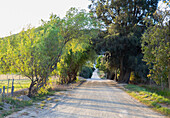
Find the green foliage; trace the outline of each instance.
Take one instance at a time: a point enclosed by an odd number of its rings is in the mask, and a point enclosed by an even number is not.
[[[0,106],[3,106],[5,104],[2,102],[0,102]]]
[[[53,14],[50,16],[50,20],[46,22],[42,20],[42,25],[37,28],[30,28],[26,29],[15,35],[1,39],[0,40],[0,60],[1,58],[0,65],[0,73],[17,73],[27,77],[32,81],[29,88],[29,96],[31,96],[32,92],[36,93],[38,89],[43,87],[48,81],[48,76],[52,73],[56,73],[57,65],[58,62],[61,62],[60,66],[58,70],[60,70],[60,68],[64,68],[63,73],[70,76],[74,75],[75,76],[78,71],[81,67],[89,58],[86,59],[87,53],[92,52],[90,49],[90,39],[96,35],[95,33],[91,31],[94,28],[99,28],[98,23],[94,19],[90,18],[90,14],[86,13],[85,14],[85,10],[79,10],[75,8],[71,8],[67,13],[66,17],[62,19]],[[66,65],[62,64],[66,63]]]
[[[83,66],[79,74],[79,76],[86,78],[91,78],[93,72],[92,68],[87,66]]]
[[[0,64],[2,68],[0,70],[2,72],[9,72],[18,73],[31,79],[31,82],[29,92],[29,96],[31,96],[32,92],[32,87],[37,84],[37,88],[38,88],[44,85],[47,81],[48,76],[55,67],[56,69],[56,65],[59,60],[59,58],[61,55],[62,50],[65,44],[65,40],[68,40],[62,37],[62,32],[61,30],[63,21],[59,18],[53,15],[50,17],[50,21],[46,22],[43,21],[43,25],[37,28],[28,28],[25,32],[24,30],[18,34],[16,35],[11,36],[4,39],[0,42],[1,44],[5,44],[7,46],[0,46],[1,49],[0,54],[0,60],[1,58]]]
[[[96,61],[96,68],[98,68],[98,69],[103,71],[106,72],[107,70],[106,61],[105,61],[103,56],[102,55],[98,57]]]
[[[168,82],[170,79],[168,80],[168,75],[170,71],[170,63],[169,59],[170,55],[170,41],[169,43],[170,36],[169,32],[170,32],[168,23],[164,23],[164,26],[163,24],[164,20],[158,20],[160,21],[157,25],[149,27],[143,35],[142,40],[142,50],[144,55],[144,59],[142,60],[146,61],[150,71],[149,72],[150,76],[148,76],[149,78],[154,80],[157,84],[163,86],[161,87],[166,87],[168,86]],[[167,14],[162,11],[160,12],[161,13],[163,13],[160,16],[159,11],[156,16],[158,15],[162,18],[163,17],[165,18]],[[170,85],[169,86],[170,88]]]
[[[105,55],[105,59],[107,62],[107,69],[108,67],[110,72],[112,72],[115,68],[115,70],[119,69],[120,70],[120,74],[119,81],[122,82],[129,82],[129,78],[131,71],[135,71],[136,72],[143,78],[145,77],[147,72],[147,68],[142,60],[143,56],[141,52],[141,46],[140,39],[141,41],[141,36],[145,29],[145,23],[143,20],[144,17],[147,17],[153,20],[153,14],[155,11],[157,7],[158,0],[139,0],[135,1],[113,0],[90,0],[93,2],[92,3],[89,7],[91,11],[90,11],[93,15],[93,17],[97,17],[96,18],[103,21],[107,30],[107,31],[101,34],[98,39],[101,41],[95,41],[95,43],[99,43],[97,47],[101,49],[103,51],[108,51]],[[152,9],[149,8],[151,7]]]
[[[128,32],[132,32],[129,30],[134,30],[133,28],[134,24],[141,23],[139,24],[143,24],[143,22],[141,21],[143,17],[147,15],[148,13],[152,13],[149,15],[152,17],[155,10],[156,10],[157,6],[158,0],[141,0],[133,1],[115,0],[91,0],[92,2],[89,6],[90,9],[93,14],[93,17],[95,17],[102,20],[106,25],[107,26],[109,26],[111,24],[114,29],[113,31],[116,32],[113,34],[123,34]],[[152,7],[152,9],[149,8]],[[127,28],[129,29],[126,29]]]
[[[101,63],[101,58],[104,56],[99,56],[96,60],[96,68],[100,69],[99,68]]]
[[[69,83],[76,80],[76,77],[79,71],[82,67],[82,66],[86,64],[86,62],[91,61],[89,60],[94,60],[95,56],[95,53],[91,46],[90,41],[90,39],[96,35],[93,31],[93,28],[97,28],[97,27],[93,19],[88,15],[91,15],[87,13],[86,14],[84,10],[79,11],[78,9],[72,8],[67,12],[67,14],[65,18],[65,25],[67,26],[67,30],[64,34],[63,36],[67,39],[70,39],[64,49],[63,54],[59,63],[58,64],[58,69],[57,67],[58,74],[60,77],[60,83]]]
[[[165,89],[163,90],[159,87],[155,86],[143,85],[141,86],[147,89],[147,90],[153,92],[157,94],[165,97],[170,99],[170,93],[169,89]]]
[[[48,83],[41,87],[37,92],[38,95],[45,95],[49,94],[50,91],[52,87],[52,80],[53,79],[49,78]]]
[[[148,79],[146,78],[145,79],[140,77],[142,76],[140,75],[136,72],[135,74],[135,72],[131,72],[130,79],[130,83],[132,84],[136,84],[141,83],[146,84],[148,81]],[[146,74],[145,72],[144,74]],[[145,77],[147,76],[143,76]],[[138,72],[139,72],[139,71],[138,70]]]

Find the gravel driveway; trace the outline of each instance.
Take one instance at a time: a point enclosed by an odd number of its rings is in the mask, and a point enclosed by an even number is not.
[[[165,117],[160,114],[153,111],[146,106],[140,103],[136,100],[131,97],[126,93],[120,89],[119,89],[114,86],[116,83],[110,80],[101,80],[97,75],[96,70],[93,74],[93,79],[89,79],[79,87],[71,91],[68,91],[67,96],[65,97],[59,102],[48,110],[44,110],[44,111],[39,113],[35,116],[33,117],[40,118],[161,118]]]

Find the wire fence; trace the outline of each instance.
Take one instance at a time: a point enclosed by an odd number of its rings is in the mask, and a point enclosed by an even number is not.
[[[4,75],[6,74],[1,74],[0,77],[0,96],[9,95],[13,96],[13,93],[16,91],[24,89],[29,87],[30,83],[30,80],[27,78],[20,75],[8,74]]]
[[[17,92],[18,94],[23,93],[27,91],[30,85],[31,81],[29,78],[25,77],[21,76],[23,75],[9,74],[1,74],[0,77],[0,98],[4,96],[13,96],[13,92],[16,96]],[[54,81],[56,84],[58,77],[56,76],[50,76],[50,81],[51,79],[53,83]]]

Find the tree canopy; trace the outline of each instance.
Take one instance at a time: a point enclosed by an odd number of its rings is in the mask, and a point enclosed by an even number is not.
[[[129,82],[129,79],[131,71],[134,71],[138,73],[143,77],[144,76],[143,72],[145,71],[145,64],[142,60],[143,54],[142,56],[141,49],[141,44],[140,42],[142,34],[144,31],[146,27],[145,22],[143,18],[146,17],[153,18],[153,14],[157,8],[157,5],[158,1],[156,0],[139,0],[135,1],[129,0],[131,1],[117,0],[92,0],[92,2],[90,6],[89,7],[91,11],[89,12],[93,13],[93,17],[103,21],[104,23],[105,28],[107,29],[102,37],[99,38],[102,43],[99,43],[99,48],[100,46],[103,51],[108,51],[109,55],[107,59],[108,63],[110,67],[114,67],[120,70],[120,74],[119,81],[122,82]]]
[[[168,15],[169,17],[170,13],[169,10],[167,10],[163,11],[158,9],[155,13],[155,17],[157,17],[158,21],[159,22],[155,25],[149,27],[145,32],[142,37],[142,49],[144,56],[143,60],[146,61],[150,71],[148,77],[154,80],[157,84],[162,86],[162,88],[167,87],[169,86],[170,89],[170,52],[169,54],[170,50],[170,33],[169,35],[170,29],[170,21],[165,20]]]
[[[49,21],[42,21],[42,25],[37,28],[29,28],[20,32],[18,34],[7,37],[0,40],[0,60],[1,58],[0,65],[0,71],[3,73],[17,73],[27,77],[32,80],[29,88],[29,92],[28,96],[32,95],[33,91],[36,91],[42,87],[46,84],[48,80],[48,76],[54,71],[58,69],[56,64],[62,63],[63,59],[66,64],[65,69],[67,69],[67,75],[75,73],[77,73],[73,75],[76,76],[79,70],[82,66],[76,64],[84,64],[89,59],[87,54],[93,52],[90,48],[90,43],[91,45],[90,39],[95,36],[95,33],[91,31],[94,27],[96,31],[99,27],[99,26],[95,20],[89,17],[89,14],[84,11],[86,10],[79,10],[75,8],[71,8],[67,13],[66,17],[62,19],[53,14],[50,17]]]

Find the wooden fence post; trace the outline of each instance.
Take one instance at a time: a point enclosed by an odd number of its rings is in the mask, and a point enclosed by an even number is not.
[[[9,85],[10,79],[8,79],[8,83],[7,90],[7,97],[8,95]]]
[[[3,91],[2,96],[2,100],[4,103],[5,91],[5,86],[3,86]]]
[[[14,80],[13,78],[12,82],[11,95],[12,96],[13,96],[14,88],[13,84],[14,86]]]
[[[0,87],[0,95],[2,93],[2,89]]]
[[[1,96],[2,90],[0,87],[0,99],[2,95]]]

